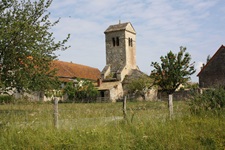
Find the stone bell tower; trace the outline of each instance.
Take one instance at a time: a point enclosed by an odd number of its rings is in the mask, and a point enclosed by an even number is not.
[[[106,53],[106,65],[102,72],[102,77],[103,81],[106,80],[113,80],[122,81],[127,74],[133,69],[137,69],[136,62],[136,33],[131,23],[127,22],[128,23],[120,23],[115,25],[111,25],[106,29],[105,33]]]

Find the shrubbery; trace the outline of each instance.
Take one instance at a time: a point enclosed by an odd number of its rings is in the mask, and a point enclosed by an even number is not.
[[[0,95],[0,104],[4,104],[13,103],[14,101],[14,100],[13,96],[7,95]]]
[[[203,94],[198,94],[193,96],[190,103],[190,108],[192,113],[199,113],[203,111],[215,110],[219,110],[225,108],[225,89],[221,87],[220,88],[212,89],[204,91]]]
[[[64,94],[67,94],[68,96],[69,101],[76,102],[94,102],[98,96],[99,95],[98,91],[94,86],[92,82],[87,80],[79,80],[78,78],[78,83],[74,85],[75,84],[71,82],[67,83],[66,87],[64,89]]]

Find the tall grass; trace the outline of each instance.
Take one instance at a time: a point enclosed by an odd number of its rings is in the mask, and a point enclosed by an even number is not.
[[[212,114],[209,112],[198,116],[190,114],[188,104],[183,101],[181,102],[174,102],[174,116],[172,120],[168,119],[167,102],[127,102],[127,120],[123,120],[122,103],[94,103],[78,104],[74,103],[68,104],[59,104],[59,128],[55,129],[53,125],[53,104],[20,104],[14,105],[10,104],[4,105],[0,105],[0,149],[87,149],[155,149],[225,149],[225,114],[223,109],[219,115]]]

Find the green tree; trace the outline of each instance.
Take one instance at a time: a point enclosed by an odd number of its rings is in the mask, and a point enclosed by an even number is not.
[[[62,41],[55,42],[55,39],[50,31],[59,21],[51,22],[49,18],[50,14],[47,10],[51,4],[53,0],[42,0],[31,2],[31,0],[2,0],[0,3],[0,67],[1,65],[0,74],[0,84],[2,88],[11,87],[15,88],[19,91],[28,90],[35,90],[44,91],[45,89],[49,89],[58,85],[54,77],[55,71],[56,70],[52,70],[50,65],[53,60],[56,59],[55,51],[60,50],[64,50],[68,48],[65,45],[69,37],[69,35]]]
[[[191,59],[191,55],[189,53],[185,52],[186,50],[186,48],[184,47],[180,47],[180,52],[179,50],[178,54],[174,54],[171,50],[166,56],[163,57],[163,56],[160,57],[161,61],[161,65],[157,62],[152,62],[151,64],[154,68],[151,73],[151,77],[154,79],[154,83],[162,88],[162,90],[169,94],[172,94],[181,84],[185,84],[190,78],[190,74],[191,76],[196,71],[194,68],[194,63],[190,63]]]
[[[152,62],[151,66],[155,67],[154,68],[151,73],[151,77],[154,78],[154,84],[155,84],[161,87],[162,91],[166,92],[169,96],[168,101],[168,106],[171,120],[173,113],[173,95],[172,95],[175,91],[181,84],[185,84],[190,78],[190,74],[191,76],[195,71],[194,67],[194,63],[191,63],[191,56],[189,53],[185,52],[186,48],[181,46],[179,51],[178,54],[174,54],[171,50],[166,56],[162,56],[160,57],[161,61],[161,65],[157,62]]]

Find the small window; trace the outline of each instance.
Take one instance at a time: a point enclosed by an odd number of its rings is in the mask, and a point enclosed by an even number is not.
[[[119,46],[119,37],[116,37],[117,46]]]
[[[132,38],[129,38],[128,41],[128,45],[132,47],[133,47],[133,42]]]
[[[112,38],[112,41],[114,48],[116,44],[115,38]]]

